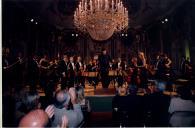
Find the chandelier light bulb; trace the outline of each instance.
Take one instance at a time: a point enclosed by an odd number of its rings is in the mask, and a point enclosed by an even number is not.
[[[32,22],[35,20],[33,19],[29,20]]]

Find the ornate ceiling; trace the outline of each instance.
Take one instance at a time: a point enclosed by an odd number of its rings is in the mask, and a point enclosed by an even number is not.
[[[30,13],[37,17],[38,17],[43,21],[55,26],[56,28],[61,29],[74,29],[73,20],[73,13],[76,8],[78,4],[79,0],[11,0],[14,2],[20,7],[24,9],[27,13]],[[132,28],[138,28],[142,26],[143,25],[149,24],[164,17],[168,15],[175,10],[175,9],[183,4],[189,0],[123,0],[124,4],[128,8],[130,17],[129,18],[129,26]]]

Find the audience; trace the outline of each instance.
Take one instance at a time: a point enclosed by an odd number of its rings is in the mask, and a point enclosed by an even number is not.
[[[182,86],[177,89],[177,94],[178,92],[179,97],[173,97],[171,100],[169,108],[169,112],[171,115],[170,121],[169,122],[171,126],[178,127],[190,127],[195,126],[195,102],[192,101],[192,95],[191,90],[189,86]]]
[[[87,119],[87,116],[88,118],[90,111],[91,113],[91,108],[89,100],[86,99],[84,95],[84,88],[81,86],[77,86],[76,89],[77,99],[78,103],[81,107],[81,109],[83,113],[85,119]]]
[[[118,93],[117,95],[113,97],[112,105],[113,111],[113,119],[118,122],[123,124],[125,126],[143,126],[143,106],[142,97],[137,95],[137,88],[130,88],[129,90],[129,94],[127,94],[128,91],[125,85],[122,86],[118,88]]]
[[[123,84],[123,85],[116,88],[117,92],[119,96],[126,96],[128,93],[128,89],[127,91],[128,87],[126,83]]]
[[[16,103],[16,124],[18,124],[19,120],[25,115],[32,110],[41,108],[41,103],[39,101],[39,96],[37,92],[36,91],[32,91],[22,90],[19,97],[18,96],[18,101]]]
[[[4,92],[2,96],[3,103],[2,106],[2,117],[3,121],[2,122],[4,127],[15,127],[18,125],[15,122],[15,104],[16,100],[14,96],[13,95],[12,97],[13,93],[7,90],[5,91]]]
[[[53,106],[48,106],[45,111],[40,109],[36,109],[31,111],[27,114],[20,120],[19,127],[45,127],[49,126],[49,121],[50,119],[54,114]],[[59,126],[57,127],[66,128],[68,127],[68,119],[66,115],[63,115],[61,119],[61,123],[57,125]]]
[[[35,109],[37,110],[34,110],[25,115],[21,120],[19,124],[19,127],[46,127],[49,121],[49,120],[48,116],[46,112],[40,109]]]
[[[159,90],[156,85],[155,82],[151,82],[148,87],[147,92],[147,93],[144,98],[145,114],[145,121],[147,126],[154,126],[156,127],[161,126],[163,127],[168,126],[168,116],[169,118],[168,109],[170,101],[170,97],[166,95],[163,94],[162,90]]]
[[[56,127],[63,122],[61,120],[64,115],[66,115],[68,120],[68,127],[76,127],[82,122],[83,118],[83,114],[81,110],[81,106],[78,103],[75,90],[74,88],[70,88],[68,92],[66,91],[62,91],[62,90],[56,93],[55,98],[56,102],[54,104],[54,120],[52,122],[52,127]],[[71,109],[69,108],[69,104],[70,100],[73,106],[73,109]]]

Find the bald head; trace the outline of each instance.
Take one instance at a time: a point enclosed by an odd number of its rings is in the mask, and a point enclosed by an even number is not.
[[[19,127],[45,127],[48,123],[49,120],[48,117],[47,113],[43,110],[39,109],[35,110],[34,110],[30,112],[22,118],[19,124]]]
[[[61,90],[57,92],[56,93],[55,100],[56,98],[55,106],[58,108],[63,108],[63,107],[68,105],[70,100],[70,97],[68,93],[64,91]]]

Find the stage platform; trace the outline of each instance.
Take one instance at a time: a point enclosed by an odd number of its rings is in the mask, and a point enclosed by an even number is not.
[[[85,91],[85,96],[88,97],[113,97],[116,93],[116,89],[114,85],[114,82],[112,81],[107,89],[104,89],[102,86],[101,82],[99,82],[97,86],[96,87],[96,88],[88,83],[88,81],[86,81],[85,84],[84,93]],[[173,89],[169,90],[166,90],[162,88],[165,88],[166,81],[162,82],[162,81],[158,83],[158,88],[162,89],[163,89],[163,92],[166,95],[174,96],[177,95],[176,90],[177,87],[181,86],[180,83],[184,83],[189,81],[188,80],[182,79],[177,79],[173,85]],[[45,96],[45,94],[42,88],[41,90],[39,85],[38,87],[37,85],[38,90],[36,91],[38,91],[40,96]],[[139,95],[144,96],[144,92],[145,93],[142,88],[138,88],[138,92],[137,95]],[[28,88],[31,86],[26,87]],[[58,85],[59,87],[61,86],[59,85]],[[195,93],[195,90],[193,90],[194,91]]]
[[[108,88],[106,89],[102,88],[101,82],[96,86],[96,90],[94,87],[95,86],[91,86],[88,84],[85,85],[85,90],[84,88],[85,96],[88,97],[111,97],[115,96],[116,92],[116,90],[113,84],[110,84]],[[174,96],[178,94],[176,92],[168,91],[164,91],[162,92],[166,95]],[[142,89],[140,88],[139,87],[137,95],[144,96],[144,93]],[[45,96],[45,94],[43,90],[44,89],[38,89],[39,96]],[[29,88],[29,86],[26,87]],[[29,90],[28,88],[27,90]]]
[[[108,88],[109,89],[106,89],[102,88],[102,85],[100,81],[96,87],[96,90],[94,86],[87,84],[85,84],[85,90],[84,88],[85,94],[86,97],[93,96],[97,97],[108,96],[114,96],[116,92],[116,90],[113,84],[110,84]]]

